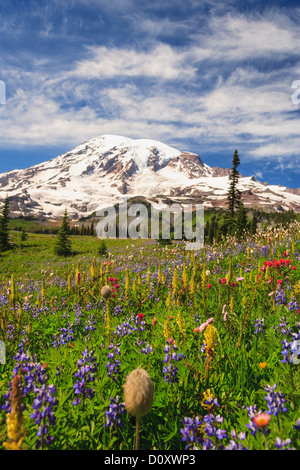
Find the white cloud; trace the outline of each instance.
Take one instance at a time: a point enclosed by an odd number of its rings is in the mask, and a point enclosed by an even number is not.
[[[98,79],[118,77],[149,77],[157,79],[170,80],[185,77],[194,77],[196,69],[186,61],[186,54],[176,50],[166,44],[158,44],[154,49],[148,52],[139,51],[132,49],[109,48],[105,46],[88,47],[91,58],[79,61],[74,69],[67,75],[71,78],[74,77],[88,79]]]
[[[228,13],[224,16],[213,16],[210,20],[207,27],[204,32],[193,34],[193,39],[201,44],[200,48],[195,47],[193,51],[195,58],[202,60],[208,56],[212,61],[219,60],[243,60],[251,58],[256,59],[262,57],[268,57],[277,60],[291,53],[295,54],[300,45],[299,25],[293,23],[287,16],[275,14],[264,17],[256,15],[237,15],[232,13]]]
[[[263,16],[238,15],[231,12],[224,16],[212,16],[200,33],[188,33],[187,24],[183,21],[172,22],[164,20],[156,25],[152,41],[146,49],[143,43],[138,49],[100,45],[86,47],[86,55],[73,62],[61,63],[61,70],[52,75],[51,61],[40,58],[32,62],[29,56],[25,59],[34,65],[33,70],[11,67],[4,70],[4,78],[9,82],[7,104],[0,109],[1,144],[7,146],[28,145],[74,145],[101,134],[114,133],[135,138],[154,138],[176,146],[177,141],[182,146],[191,139],[199,141],[199,146],[217,148],[222,144],[231,148],[239,143],[250,146],[249,157],[257,160],[299,154],[299,122],[291,98],[291,81],[299,78],[299,62],[284,69],[275,65],[278,59],[294,57],[300,44],[300,31],[284,14],[280,17],[275,13]],[[173,35],[178,31],[186,30],[190,46],[178,47],[159,42],[157,38],[169,24]],[[273,65],[268,72],[255,67],[256,58],[272,59]],[[152,20],[144,18],[138,30],[145,24],[147,35],[151,35]],[[45,34],[52,33],[50,25]]]

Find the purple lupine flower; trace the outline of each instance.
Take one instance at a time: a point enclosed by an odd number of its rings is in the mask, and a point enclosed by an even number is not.
[[[266,334],[265,330],[264,319],[258,320],[260,319],[256,319],[254,325],[255,331],[254,329],[254,334],[258,335],[257,334],[259,333]]]
[[[249,450],[249,448],[245,447],[240,443],[238,443],[231,439],[226,447],[224,447],[224,450]]]
[[[225,447],[224,446],[224,450],[249,450],[249,448],[244,446],[243,445],[241,442],[237,442],[232,439],[231,438],[229,445]],[[242,441],[246,439],[246,433],[243,431],[242,430],[237,437],[234,438],[239,440]]]
[[[255,435],[258,429],[254,423],[255,422],[251,421],[250,422],[246,424],[246,427],[251,431],[249,432],[253,435]]]
[[[256,404],[252,405],[249,405],[251,406],[247,407],[248,412],[248,416],[250,419],[249,423],[247,425],[246,423],[246,427],[250,430],[250,434],[255,435],[258,429],[254,422],[253,423],[253,418],[258,415],[262,413],[262,409],[258,410]]]
[[[119,401],[119,396],[117,396],[114,400],[111,396],[110,399],[110,403],[108,409],[105,414],[106,418],[106,425],[105,423],[106,428],[111,428],[114,424],[118,427],[120,428],[124,426],[124,424],[119,416],[120,415],[125,415],[127,412],[125,408],[125,403],[118,403]]]
[[[210,398],[206,399],[204,403],[209,406],[215,405],[214,406],[218,407],[219,405],[217,398],[209,397]]]
[[[221,429],[216,425],[221,424],[222,424],[224,419],[221,415],[214,416],[212,413],[207,414],[209,415],[204,416],[204,421],[206,424],[204,428],[205,433],[206,432],[207,437],[215,437],[220,440],[222,440],[227,437],[228,437],[227,430]]]
[[[67,326],[62,328],[59,328],[58,331],[61,334],[54,334],[53,337],[52,346],[57,348],[63,345],[67,344],[71,342],[75,339],[73,327],[72,325],[67,324]]]
[[[266,413],[276,416],[281,412],[287,412],[288,410],[285,404],[287,400],[285,399],[285,395],[281,393],[281,391],[274,391],[278,388],[276,382],[273,387],[269,385],[268,385],[263,389],[268,392],[269,392],[265,398],[266,402],[267,400],[268,409]]]
[[[57,405],[58,403],[54,396],[56,390],[53,384],[48,385],[49,376],[46,372],[46,367],[35,361],[35,356],[31,357],[23,352],[19,352],[14,358],[17,362],[12,372],[13,377],[17,374],[23,375],[22,388],[22,396],[28,396],[33,392],[35,396],[32,407],[33,411],[30,416],[39,426],[37,434],[38,438],[36,444],[36,448],[42,447],[43,449],[45,443],[49,445],[53,442],[53,437],[48,434],[48,428],[47,423],[50,425],[54,425],[56,420],[54,414],[53,407]],[[1,407],[8,412],[11,412],[9,401],[8,401]],[[11,390],[11,386],[9,392],[3,397],[10,401]]]
[[[262,246],[261,249],[261,255],[264,257],[268,256],[269,250],[269,245],[265,245],[267,246]]]
[[[89,386],[89,385],[95,381],[95,372],[97,371],[97,367],[96,362],[93,356],[93,351],[91,350],[85,349],[83,353],[81,358],[77,361],[78,371],[73,375],[78,379],[73,386],[76,395],[78,395],[72,403],[75,407],[82,401],[84,407],[85,397],[94,398],[94,388]]]
[[[49,446],[53,441],[53,437],[48,434],[48,428],[47,423],[52,426],[56,424],[56,418],[54,414],[53,407],[59,403],[54,396],[56,389],[53,384],[49,385],[44,384],[40,387],[34,386],[35,398],[33,405],[32,404],[33,411],[30,415],[30,418],[34,419],[35,423],[39,426],[37,434],[39,438],[37,441],[36,446],[37,449],[41,447],[44,448],[44,441]]]
[[[298,361],[295,361],[296,355],[297,357],[300,353],[300,331],[297,335],[297,333],[292,333],[292,335],[294,339],[290,342],[289,343],[286,339],[282,340],[282,342],[283,348],[281,352],[283,356],[282,363],[286,363],[288,362],[298,364]]]
[[[120,374],[120,366],[121,362],[115,357],[121,355],[120,348],[119,350],[120,343],[116,344],[116,345],[112,342],[108,347],[109,350],[108,357],[109,360],[105,366],[108,370],[107,377],[111,377],[113,382],[115,382],[116,378],[116,376]]]
[[[182,423],[184,426],[181,430],[182,437],[181,441],[186,443],[185,449],[188,450],[195,450],[199,448],[195,445],[203,442],[203,438],[200,436],[199,431],[199,427],[201,426],[202,422],[197,415],[194,419],[187,417],[183,419]]]
[[[124,322],[120,325],[117,326],[115,331],[112,334],[123,337],[127,335],[128,334],[132,334],[133,332],[138,330],[139,329],[135,326],[131,324],[131,322],[133,319],[133,315],[130,316],[132,317],[127,317]]]
[[[299,306],[295,298],[296,297],[291,297],[291,299],[289,303],[288,304],[288,310],[297,310],[295,311],[299,310]]]
[[[96,322],[94,317],[92,313],[86,320],[85,327],[84,326],[84,331],[92,331],[96,330],[96,325],[95,327]]]
[[[282,449],[290,445],[291,443],[291,439],[287,438],[288,439],[283,440],[278,437],[276,437],[275,442],[275,447],[278,449]],[[291,451],[291,448],[290,449]]]
[[[186,443],[185,450],[248,450],[248,448],[243,446],[241,442],[236,442],[237,438],[241,441],[245,440],[246,436],[246,432],[242,432],[237,436],[236,430],[232,430],[229,436],[227,429],[222,429],[218,426],[223,423],[224,419],[221,415],[214,416],[211,412],[203,417],[203,421],[197,417],[193,419],[186,416],[182,422],[184,426],[181,430],[182,437],[181,441]],[[222,443],[229,437],[230,437],[229,443]]]
[[[287,298],[284,289],[283,289],[280,287],[277,288],[275,295],[275,299],[276,305],[285,305],[287,302]]]
[[[143,317],[145,316],[140,317],[139,313],[138,315],[134,316],[133,317],[132,319],[134,324],[137,325],[137,329],[140,331],[144,331],[145,329],[146,323]],[[142,313],[141,315],[143,315]]]
[[[117,305],[116,307],[115,305],[114,312],[111,314],[114,316],[119,316],[123,315],[123,309],[122,305]]]
[[[142,348],[141,351],[142,353],[146,355],[151,352],[153,352],[153,348],[148,344]]]
[[[216,434],[217,438],[221,440],[227,437],[228,437],[227,430],[225,429],[217,429]]]
[[[31,357],[27,354],[21,351],[13,358],[17,361],[12,371],[12,379],[15,375],[19,374],[23,376],[23,379],[21,387],[23,396],[27,396],[34,390],[34,386],[38,384],[42,385],[47,383],[49,376],[46,372],[45,367],[39,363],[35,361],[35,356]],[[6,400],[4,405],[1,406],[1,409],[11,412],[10,398],[11,394],[11,383],[7,393],[2,396]]]
[[[300,431],[300,418],[298,418],[296,422],[293,426],[293,428],[297,430],[298,431]]]
[[[241,441],[246,439],[246,432],[242,431],[237,435],[236,431],[234,430],[236,429],[232,429],[230,433],[230,437],[233,439],[237,439],[241,440]]]
[[[289,335],[292,331],[290,327],[289,326],[288,327],[289,323],[284,316],[283,318],[280,319],[280,322],[278,326],[276,327],[274,326],[273,328],[276,330],[280,329],[280,332],[285,335]]]
[[[251,419],[257,415],[262,413],[262,410],[257,410],[257,406],[256,404],[254,405],[249,405],[251,406],[247,407],[248,413],[248,417]]]
[[[174,361],[178,362],[185,358],[185,355],[176,352],[178,349],[176,345],[171,340],[167,340],[167,344],[164,348],[165,355],[163,361],[167,365],[163,367],[164,379],[165,382],[169,382],[171,385],[178,382],[179,380],[177,376],[178,371],[178,367],[174,366]]]

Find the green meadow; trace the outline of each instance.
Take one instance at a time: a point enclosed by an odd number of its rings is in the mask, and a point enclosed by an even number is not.
[[[270,228],[239,241],[230,235],[195,252],[186,250],[183,242],[162,246],[154,240],[106,240],[107,254],[98,255],[99,238],[90,236],[71,236],[73,256],[63,257],[53,255],[56,235],[29,233],[26,241],[20,246],[20,232],[11,231],[12,249],[0,255],[0,339],[6,351],[0,365],[0,449],[85,450],[151,450],[263,450],[300,449],[300,378],[298,353],[300,349],[300,277],[299,270],[300,248],[300,224],[294,221],[285,227]],[[152,397],[145,383],[134,384],[137,388],[133,401],[141,394],[145,402],[133,404],[137,409],[150,400],[150,406],[139,420],[125,398],[125,385],[128,375],[138,368],[146,371],[153,385]]]

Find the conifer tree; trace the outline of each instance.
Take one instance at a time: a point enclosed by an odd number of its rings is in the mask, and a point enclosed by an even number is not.
[[[210,244],[212,244],[214,240],[215,239],[217,238],[218,230],[218,223],[216,219],[216,216],[213,216],[211,220],[211,221],[208,234],[208,239]]]
[[[20,246],[23,247],[23,243],[27,240],[27,234],[24,227],[23,227],[21,232],[20,235]]]
[[[210,221],[208,221],[210,220],[206,221],[205,225],[204,230],[205,241],[208,243],[210,242],[209,238],[210,230]]]
[[[257,214],[256,209],[253,213],[252,219],[251,222],[250,231],[253,236],[256,233],[257,229]]]
[[[3,209],[2,210],[2,214],[0,218],[0,252],[2,252],[6,251],[10,248],[9,235],[8,222],[9,224],[9,207],[8,196],[7,196],[4,201]]]
[[[231,174],[229,175],[229,179],[230,183],[227,198],[227,209],[228,215],[230,220],[233,221],[235,213],[239,206],[241,199],[241,193],[238,188],[239,174],[238,167],[240,164],[240,158],[236,149],[233,156]]]
[[[104,240],[101,240],[98,247],[98,255],[101,256],[105,256],[107,253],[107,248],[106,244]]]
[[[70,227],[68,222],[68,218],[67,211],[66,209],[63,217],[61,226],[58,232],[54,250],[54,253],[59,256],[69,256],[72,254],[70,236]]]
[[[247,231],[248,227],[247,211],[246,210],[244,205],[241,201],[238,208],[238,209],[236,213],[236,233],[238,238],[242,237],[243,234]]]

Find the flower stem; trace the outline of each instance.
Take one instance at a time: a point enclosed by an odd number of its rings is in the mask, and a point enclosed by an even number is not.
[[[140,422],[140,418],[136,418],[136,435],[135,446],[135,450],[139,450],[139,438]]]

